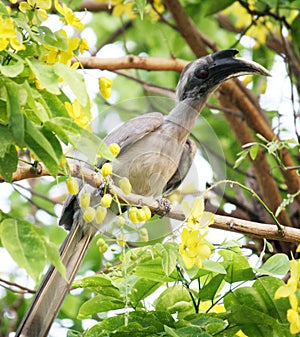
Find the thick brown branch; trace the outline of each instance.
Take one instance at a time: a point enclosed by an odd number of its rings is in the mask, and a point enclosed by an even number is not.
[[[215,220],[211,227],[239,233],[260,238],[265,238],[271,240],[276,240],[300,243],[300,229],[285,227],[283,234],[278,232],[278,229],[275,225],[258,223],[226,216],[215,215]],[[157,210],[159,207],[158,201],[150,197],[145,197],[134,194],[125,195],[119,187],[113,185],[112,192],[117,194],[120,201],[139,206],[146,205],[153,211]],[[76,164],[71,166],[71,176],[82,179],[91,186],[98,187],[104,182],[104,178],[98,173],[88,168]],[[31,165],[25,165],[23,164],[21,169],[16,171],[13,177],[13,181],[50,175],[44,167],[40,163],[39,168],[39,172],[34,173]],[[185,216],[179,206],[171,205],[171,208],[168,217],[183,221],[185,220]],[[157,213],[162,215],[163,209]],[[0,181],[4,181],[3,180],[0,176]]]
[[[127,56],[116,58],[110,58],[86,57],[82,57],[78,58],[83,67],[87,69],[115,70],[126,69],[141,69],[155,71],[175,71],[180,72],[189,62],[181,59],[173,58],[163,58],[141,57],[133,55],[127,55]]]

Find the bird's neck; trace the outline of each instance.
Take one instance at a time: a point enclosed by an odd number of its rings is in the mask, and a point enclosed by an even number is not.
[[[205,97],[201,100],[197,100],[197,103],[193,100],[186,100],[178,102],[174,108],[170,111],[169,115],[165,117],[165,120],[174,124],[183,129],[184,129],[184,134],[186,134],[186,139],[191,132],[192,128],[193,128],[198,117],[206,102]]]

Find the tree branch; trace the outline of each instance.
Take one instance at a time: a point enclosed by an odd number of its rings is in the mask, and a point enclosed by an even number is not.
[[[211,227],[228,231],[244,234],[249,236],[264,239],[300,243],[300,229],[284,227],[283,232],[279,234],[277,226],[270,224],[264,224],[235,218],[228,216],[214,215],[214,222]],[[100,174],[86,167],[83,167],[77,164],[70,164],[70,173],[72,176],[80,179],[84,179],[85,183],[97,188],[107,181]],[[149,207],[152,212],[156,211],[159,207],[159,202],[151,197],[145,197],[134,194],[125,195],[119,187],[113,185],[111,191],[117,195],[120,201],[134,205],[142,206],[144,205]],[[32,165],[27,164],[23,164],[13,175],[13,181],[17,181],[29,178],[32,178],[44,176],[50,176],[50,174],[42,164],[39,164],[37,170],[33,169]],[[180,207],[172,204],[168,217],[178,220],[183,221],[185,220],[185,216]],[[159,215],[163,215],[163,209],[157,212]],[[5,180],[0,176],[0,183]]]
[[[132,55],[127,55],[122,57],[116,58],[109,58],[87,57],[79,57],[78,59],[74,59],[74,62],[79,61],[84,68],[91,69],[111,70],[130,69],[141,69],[155,71],[174,71],[181,72],[182,70],[189,62],[181,59],[175,58],[165,58],[143,57]]]

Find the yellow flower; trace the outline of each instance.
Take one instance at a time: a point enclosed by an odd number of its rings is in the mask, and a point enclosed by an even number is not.
[[[297,334],[300,330],[300,317],[298,311],[299,310],[289,309],[288,308],[287,315],[287,320],[289,321],[290,325],[290,330],[291,334]]]
[[[112,5],[114,6],[113,9],[112,14],[115,16],[119,17],[126,13],[130,19],[134,19],[136,16],[133,9],[134,3],[135,2],[129,2],[125,4],[123,4],[123,0],[112,0],[114,1],[109,0]]]
[[[60,31],[66,38],[68,45],[68,46],[67,50],[61,50],[56,48],[50,47],[45,46],[49,51],[49,52],[46,57],[45,61],[49,64],[53,64],[56,62],[58,62],[69,65],[74,55],[74,51],[79,47],[80,38],[67,38],[66,32],[64,30],[60,30]]]
[[[34,14],[32,22],[35,24],[37,24],[44,21],[48,19],[48,15],[46,11],[50,9],[52,4],[52,0],[27,0],[27,2],[23,0],[20,4],[19,8],[24,14],[28,11],[34,11]]]
[[[88,126],[89,122],[89,118],[86,113],[81,106],[77,99],[75,99],[73,103],[67,102],[64,103],[67,110],[70,116],[76,124],[84,128],[85,128]]]
[[[84,50],[89,50],[89,46],[86,40],[87,39],[82,39],[80,40],[79,49],[80,53],[83,54]]]
[[[187,228],[183,228],[181,235],[181,243],[179,247],[179,251],[188,270],[195,265],[201,268],[203,260],[208,259],[211,253],[210,248],[204,239],[205,234],[201,235],[199,230],[191,230]]]
[[[213,213],[204,211],[204,203],[202,198],[198,197],[194,200],[192,207],[190,207],[186,201],[182,201],[182,208],[187,220],[188,226],[189,228],[194,229],[206,228],[211,224],[214,222],[214,218]]]
[[[99,80],[99,84],[100,92],[105,99],[111,98],[110,97],[112,93],[112,80],[105,77],[101,77]]]
[[[242,330],[239,330],[236,334],[236,336],[241,337],[248,337],[248,336],[244,334]]]
[[[296,293],[298,287],[300,275],[300,260],[290,260],[291,269],[291,273],[288,283],[278,288],[274,295],[275,299],[283,297],[289,297],[289,301],[292,308],[287,311],[287,318],[290,324],[290,330],[292,334],[296,334],[296,333],[300,332],[300,319],[298,305],[298,301]]]
[[[21,43],[21,35],[18,35],[15,25],[15,24],[12,18],[7,18],[3,19],[1,15],[0,18],[0,51],[4,50],[7,47],[9,43],[13,49],[17,51],[24,50],[25,46]]]
[[[58,0],[54,0],[55,8],[64,18],[61,19],[61,20],[75,28],[81,30],[85,27],[84,26],[81,21],[77,18],[73,11],[69,8],[68,8],[66,4],[62,3],[62,5],[60,5]]]

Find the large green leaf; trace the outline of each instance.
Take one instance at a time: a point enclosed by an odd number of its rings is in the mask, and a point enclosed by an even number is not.
[[[267,275],[279,275],[283,276],[286,275],[290,268],[290,265],[288,257],[286,254],[276,254],[272,256],[259,268],[256,268],[255,271],[259,272],[259,273]]]
[[[31,69],[33,73],[40,82],[43,87],[48,91],[53,94],[58,95],[60,94],[60,90],[58,85],[58,81],[59,77],[54,70],[53,67],[46,64],[45,63],[35,59],[31,59],[27,58],[26,60]]]
[[[18,158],[18,154],[14,145],[10,145],[6,147],[3,148],[7,150],[3,153],[4,152],[0,151],[1,154],[0,159],[0,174],[7,182],[11,182],[13,173],[17,170]]]
[[[86,107],[89,101],[89,100],[83,76],[76,71],[77,70],[72,69],[68,66],[61,63],[56,63],[52,66],[55,72],[58,76],[62,77],[65,82],[69,85],[74,95],[82,106]]]
[[[0,65],[0,71],[3,76],[10,77],[15,77],[22,73],[24,69],[24,62],[20,60],[15,63],[7,65]]]
[[[222,250],[218,253],[225,259],[222,263],[225,268],[227,272],[225,279],[227,282],[232,283],[240,281],[244,281],[253,279],[255,275],[246,257],[242,256],[240,253],[228,250]]]
[[[14,81],[6,79],[5,84],[7,95],[7,112],[9,117],[9,121],[11,128],[15,141],[20,147],[24,146],[24,118],[22,110],[22,105],[25,104],[27,97],[27,93],[25,89],[21,86],[17,84]]]
[[[15,261],[23,268],[24,268],[33,279],[37,280],[39,276],[45,267],[47,254],[43,238],[35,226],[26,221],[11,219],[5,219],[0,224],[0,232],[1,242]]]
[[[57,145],[57,143],[51,144],[37,126],[33,124],[30,120],[26,118],[25,121],[25,142],[28,147],[44,164],[49,171],[51,175],[56,176],[59,171],[59,158],[57,157],[56,150],[52,147]]]
[[[98,294],[98,295],[85,302],[81,307],[78,316],[81,320],[82,319],[88,318],[95,314],[102,312],[106,312],[112,310],[121,309],[125,307],[125,303],[124,299],[125,298],[121,299],[115,296],[111,296],[100,294]]]
[[[103,336],[126,337],[133,337],[158,336],[164,332],[164,326],[174,327],[174,320],[171,315],[165,312],[159,311],[153,312],[137,311],[119,315],[105,319],[101,322],[85,332],[84,337],[99,337]],[[127,324],[124,324],[125,320],[127,320]]]

